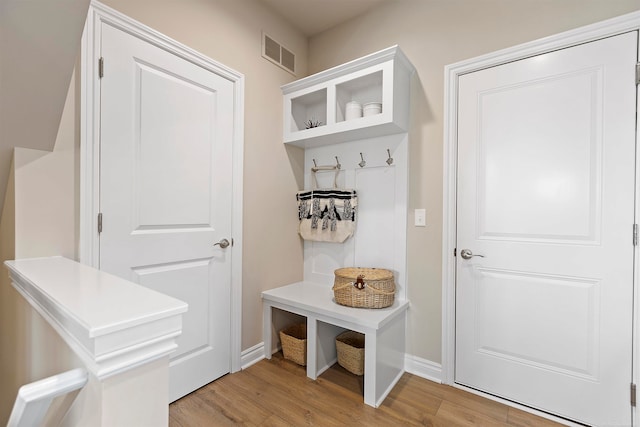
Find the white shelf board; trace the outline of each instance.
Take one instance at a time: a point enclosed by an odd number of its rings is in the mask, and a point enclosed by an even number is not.
[[[311,148],[351,141],[356,141],[361,139],[374,138],[381,136],[392,135],[403,132],[403,129],[392,122],[382,123],[359,127],[349,126],[352,122],[341,122],[332,126],[329,125],[310,129],[314,133],[308,132],[304,138],[299,137],[294,139],[285,140],[286,144],[293,145],[304,148]],[[374,117],[362,117],[364,118],[352,120],[354,121],[365,120]],[[299,133],[307,131],[300,131]]]

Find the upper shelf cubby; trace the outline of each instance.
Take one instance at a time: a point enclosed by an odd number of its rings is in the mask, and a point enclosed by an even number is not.
[[[282,86],[284,101],[284,142],[306,148],[404,132],[408,131],[409,113],[410,78],[415,69],[397,45]],[[360,118],[359,106],[366,110]]]

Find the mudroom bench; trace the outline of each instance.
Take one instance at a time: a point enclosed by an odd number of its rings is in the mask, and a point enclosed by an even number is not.
[[[365,309],[342,306],[334,303],[333,294],[330,286],[306,282],[299,282],[270,290],[262,293],[263,305],[263,334],[265,356],[268,360],[272,357],[274,332],[273,312],[274,308],[306,317],[307,321],[307,376],[314,380],[337,361],[335,338],[345,330],[353,330],[365,334],[364,403],[377,408],[400,378],[404,371],[406,313],[409,306],[409,300],[396,300],[392,306],[382,309]]]

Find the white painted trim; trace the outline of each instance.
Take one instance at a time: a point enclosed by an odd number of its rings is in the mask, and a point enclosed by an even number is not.
[[[445,384],[454,385],[455,357],[455,259],[453,252],[456,245],[456,187],[457,119],[458,77],[468,73],[560,49],[631,31],[640,30],[640,11],[639,11],[520,45],[449,65],[445,67],[445,101],[443,167],[444,178],[443,201],[443,222],[442,307],[442,379]],[[638,384],[640,362],[635,361],[638,357],[634,356],[634,381]],[[633,339],[636,344],[640,338],[638,322],[636,320]],[[638,298],[638,280],[634,281],[634,295]],[[640,262],[636,250],[635,270],[637,273]],[[638,407],[634,411],[634,420],[638,415]],[[505,400],[506,405],[517,406]],[[638,303],[635,307],[637,320]],[[481,394],[489,399],[489,395]]]
[[[48,421],[61,419],[72,404],[80,390],[85,386],[88,380],[87,370],[78,368],[21,386],[19,390],[8,422],[6,427],[21,427],[43,425],[46,417]],[[65,396],[60,407],[52,406],[54,400],[61,396]]]
[[[284,96],[287,94],[349,74],[390,60],[397,60],[405,66],[410,76],[415,71],[414,67],[405,55],[400,49],[398,45],[395,45],[379,51],[334,67],[329,69],[284,85],[280,87]]]
[[[442,383],[442,368],[441,364],[409,354],[405,354],[405,371],[409,373],[437,383]]]
[[[233,243],[231,281],[231,346],[231,373],[241,370],[242,344],[242,274],[243,264],[242,260],[243,250],[243,201],[244,143],[244,75],[239,75],[235,81],[234,87],[235,97],[233,157],[232,162],[232,235]]]
[[[232,176],[233,181],[232,222],[232,236],[234,243],[232,255],[231,311],[231,358],[230,363],[231,373],[241,369],[242,272],[242,260],[243,238],[242,234],[243,202],[244,106],[244,75],[96,1],[92,0],[89,10],[81,47],[81,144],[80,223],[80,261],[85,264],[99,268],[99,237],[97,233],[97,216],[99,212],[99,119],[100,115],[99,82],[97,74],[97,60],[100,55],[101,38],[100,27],[105,23],[125,31],[158,47],[214,73],[232,82],[234,86],[234,118]]]
[[[241,365],[241,369],[244,370],[265,358],[264,353],[264,344],[265,343],[261,342],[257,344],[243,351],[242,350]]]
[[[99,96],[99,84],[97,76],[97,63],[91,59],[95,56],[94,52],[99,52],[100,40],[100,34],[95,35],[95,19],[90,9],[81,40],[81,67],[80,71],[81,87],[80,100],[81,104],[80,113],[80,166],[79,261],[84,264],[99,268],[99,243],[97,229],[97,214],[99,210],[99,128]]]
[[[633,383],[637,385],[640,381],[640,294],[640,252],[636,246],[634,249],[634,285],[633,324]],[[640,140],[640,127],[636,126],[636,156],[635,160],[636,164],[635,189],[635,201],[634,224],[640,223],[640,171],[638,166],[640,165],[640,151],[637,147]],[[632,425],[637,426],[640,415],[640,409],[637,404],[635,408],[632,412]],[[640,111],[640,86],[636,86],[636,112]],[[638,58],[640,58],[640,42],[638,48]],[[637,26],[640,27],[640,22]]]
[[[176,340],[182,331],[182,316],[187,310],[187,304],[171,297],[152,291],[128,281],[62,257],[27,259],[6,262],[13,286],[59,335],[83,362],[86,368],[100,380],[122,373],[169,355],[177,348]],[[110,304],[114,301],[131,301],[132,298],[145,299],[145,304],[125,303],[119,310],[104,312],[104,304]]]

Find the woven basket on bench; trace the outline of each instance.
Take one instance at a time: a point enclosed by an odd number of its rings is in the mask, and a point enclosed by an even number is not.
[[[306,331],[307,333],[306,325],[304,324],[295,324],[281,330],[279,334],[284,358],[292,361],[300,365],[305,366],[306,364],[307,338]]]
[[[346,331],[336,337],[336,343],[337,357],[339,365],[355,375],[364,375],[364,369],[365,337],[363,334],[353,331]]]
[[[394,301],[395,291],[395,286],[393,272],[385,269],[367,268],[351,268],[341,268],[334,271],[335,279],[333,289],[336,303],[347,306],[365,308],[384,308],[392,305]]]

